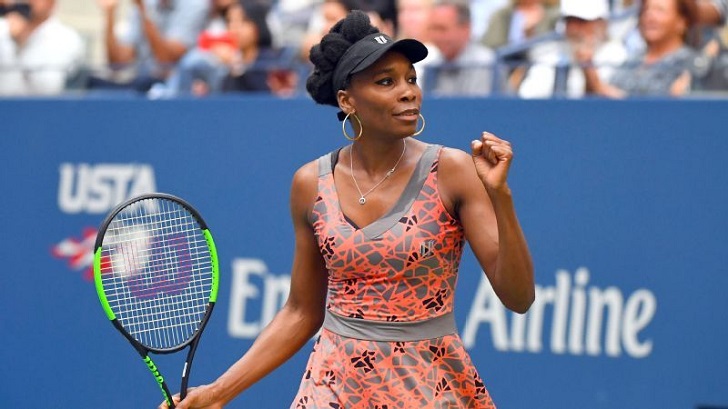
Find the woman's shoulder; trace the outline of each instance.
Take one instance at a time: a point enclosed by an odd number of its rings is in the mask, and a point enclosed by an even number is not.
[[[326,172],[328,170],[332,170],[338,159],[338,157],[341,147],[332,151],[328,152],[304,164],[298,168],[294,174],[294,183],[304,183],[318,180],[319,176]]]
[[[319,170],[319,162],[323,157],[311,160],[300,166],[295,172],[293,178],[293,183],[304,183],[311,180],[318,178]]]
[[[297,169],[293,176],[290,199],[294,214],[299,214],[305,219],[310,212],[316,197],[318,188],[318,158],[306,163]]]
[[[444,145],[434,145],[440,148],[440,158],[442,161],[444,157],[446,161],[447,160],[462,160],[463,157],[467,157],[471,156],[462,149],[450,146]]]
[[[447,146],[440,146],[440,151],[438,157],[439,171],[450,172],[460,172],[464,167],[472,165],[471,155],[460,149]]]

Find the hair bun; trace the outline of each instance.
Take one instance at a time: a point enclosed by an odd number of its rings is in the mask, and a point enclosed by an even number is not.
[[[347,50],[355,43],[368,35],[380,31],[372,25],[367,14],[359,10],[353,10],[346,17],[335,24],[327,34],[323,36],[319,44],[314,45],[310,50],[309,58],[314,67],[306,82],[306,89],[316,103],[338,107],[338,101],[336,95],[337,90],[333,90],[333,73],[338,62]]]

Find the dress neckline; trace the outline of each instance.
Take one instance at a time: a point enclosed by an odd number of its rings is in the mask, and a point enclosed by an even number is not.
[[[379,237],[394,226],[403,216],[409,212],[420,192],[427,178],[430,167],[436,156],[437,151],[437,145],[428,144],[418,160],[414,170],[411,175],[403,191],[390,209],[381,216],[365,226],[358,226],[346,215],[341,207],[341,202],[338,190],[333,179],[333,171],[341,149],[331,153],[331,173],[332,183],[338,217],[342,223],[344,223],[354,230],[362,233],[369,239],[375,239]]]

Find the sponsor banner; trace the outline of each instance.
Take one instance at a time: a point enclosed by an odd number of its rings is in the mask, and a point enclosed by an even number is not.
[[[461,263],[455,318],[465,345],[499,408],[728,408],[728,328],[721,314],[727,310],[728,220],[728,186],[722,159],[728,148],[723,117],[728,105],[725,101],[572,101],[430,100],[422,107],[428,126],[421,139],[463,149],[485,129],[512,141],[516,153],[510,180],[521,224],[527,235],[536,266],[537,298],[529,313],[521,315],[505,310],[469,249]],[[210,382],[243,354],[284,303],[289,291],[293,241],[287,198],[293,173],[303,164],[345,143],[334,111],[307,101],[254,98],[193,101],[96,100],[92,101],[0,101],[4,137],[0,141],[1,187],[6,199],[0,210],[6,229],[0,243],[4,264],[0,292],[3,370],[0,374],[0,408],[71,407],[156,407],[162,398],[145,364],[106,319],[95,293],[91,264],[96,230],[109,210],[124,200],[143,193],[161,191],[185,198],[202,212],[217,242],[221,269],[221,289],[215,311],[201,342],[192,371],[191,384]],[[311,343],[280,368],[234,401],[229,408],[288,408],[311,350]],[[176,392],[184,356],[155,356],[157,367]]]

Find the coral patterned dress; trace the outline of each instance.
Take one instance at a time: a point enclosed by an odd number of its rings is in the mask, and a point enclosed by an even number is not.
[[[341,212],[332,171],[338,152],[319,158],[318,194],[311,217],[317,240],[328,270],[329,298],[324,326],[311,354],[297,395],[291,405],[291,409],[352,409],[495,408],[493,403],[456,330],[453,315],[453,299],[458,269],[464,245],[464,233],[461,224],[449,214],[441,202],[437,187],[437,169],[440,146],[428,145],[403,193],[391,212],[366,227],[356,228]]]

